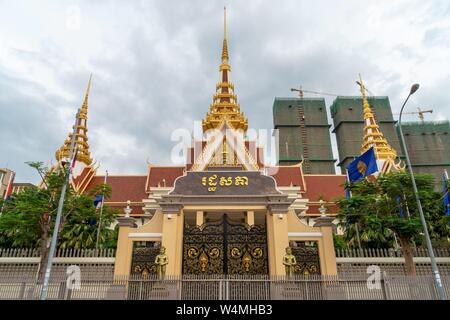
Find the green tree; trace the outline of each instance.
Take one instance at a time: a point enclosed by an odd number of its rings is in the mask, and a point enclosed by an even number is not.
[[[413,260],[412,242],[423,242],[422,228],[409,174],[402,172],[380,174],[377,179],[360,181],[349,186],[353,196],[349,199],[343,198],[338,201],[340,209],[339,217],[343,226],[347,226],[345,235],[346,239],[354,242],[354,226],[357,225],[360,231],[360,238],[366,245],[385,246],[392,244],[394,237],[399,241],[405,260],[406,273],[414,276],[416,272]],[[424,212],[429,226],[430,233],[434,239],[446,238],[450,235],[449,218],[443,215],[442,200],[440,193],[434,191],[434,183],[433,176],[425,174],[417,174],[415,177]],[[403,215],[400,214],[400,208],[403,208]]]
[[[40,247],[41,261],[44,265],[48,258],[49,245],[54,227],[58,204],[63,184],[65,180],[65,170],[50,171],[39,163],[28,163],[33,167],[44,177],[42,188],[36,187],[28,188],[21,192],[12,196],[10,200],[5,203],[0,220],[0,244],[14,247]],[[68,188],[65,198],[58,237],[58,247],[94,248],[97,234],[97,221],[99,221],[99,211],[94,207],[92,195],[76,194],[72,188]],[[111,244],[116,236],[115,231],[109,228],[118,212],[105,205],[102,214],[102,225],[99,244]],[[93,192],[103,191],[106,199],[111,195],[111,189],[110,185],[100,185]],[[41,276],[44,268],[40,265]]]

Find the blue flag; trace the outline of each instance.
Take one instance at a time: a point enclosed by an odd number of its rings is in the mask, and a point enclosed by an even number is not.
[[[444,183],[443,187],[444,195],[444,212],[446,215],[450,215],[450,195],[449,190],[447,184],[447,179],[445,173],[444,175]]]
[[[98,209],[100,206],[102,202],[103,196],[101,195],[97,195],[94,200],[94,207],[96,207]]]
[[[349,188],[349,186],[346,186],[345,190],[345,194],[346,198],[347,199],[351,198],[351,194]],[[346,227],[348,227],[349,223],[349,218],[348,209],[346,212]]]
[[[401,218],[402,217],[403,219],[404,215],[404,210],[402,206],[401,205],[401,199],[400,195],[396,197],[396,201],[399,208],[399,213]]]
[[[362,179],[378,171],[378,167],[376,161],[376,159],[373,147],[367,151],[363,154],[350,163],[347,168],[350,182],[354,182]]]

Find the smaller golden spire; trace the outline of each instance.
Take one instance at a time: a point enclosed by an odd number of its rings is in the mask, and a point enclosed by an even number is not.
[[[85,95],[82,106],[80,114],[80,118],[82,116],[84,116],[86,120],[87,118],[88,100],[90,88],[91,84],[92,74],[91,74],[89,79]]]
[[[88,83],[85,95],[79,116],[77,120],[77,124],[75,129],[76,137],[75,143],[74,150],[78,150],[77,157],[77,162],[81,162],[89,166],[93,161],[90,154],[87,133],[87,122],[88,100],[91,83],[92,75],[91,73]],[[69,133],[68,137],[64,142],[62,146],[56,151],[55,156],[58,161],[69,158],[71,140],[72,138],[72,133]]]
[[[397,153],[389,144],[380,129],[376,121],[373,113],[366,96],[366,89],[364,85],[360,74],[359,77],[360,79],[358,83],[359,84],[363,100],[364,129],[364,134],[363,143],[361,149],[361,154],[365,152],[373,146],[374,147],[375,155],[378,160],[389,160],[387,159],[395,160],[397,157]]]

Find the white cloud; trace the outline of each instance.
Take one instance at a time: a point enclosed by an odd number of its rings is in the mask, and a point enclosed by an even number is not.
[[[38,2],[23,1],[2,2],[0,16],[0,115],[2,113],[0,131],[0,167],[7,164],[18,173],[17,180],[36,181],[37,176],[22,163],[29,160],[49,161],[66,136],[73,122],[73,117],[82,101],[89,73],[93,73],[89,112],[89,135],[93,156],[113,173],[146,173],[145,160],[168,164],[173,143],[170,139],[171,132],[178,127],[190,129],[194,120],[200,120],[208,110],[218,77],[218,67],[222,42],[222,3],[199,1],[179,2],[145,1],[128,3],[121,1],[75,1],[69,4],[58,1]],[[394,112],[398,110],[412,83],[419,82],[422,89],[410,100],[409,109],[429,107],[436,111],[426,119],[448,119],[450,99],[447,93],[450,82],[449,70],[450,4],[447,0],[429,2],[414,0],[368,2],[364,1],[285,1],[275,6],[273,2],[260,0],[248,2],[228,1],[228,37],[233,80],[242,110],[253,128],[272,128],[272,104],[275,96],[291,96],[290,87],[301,85],[307,89],[343,94],[358,95],[358,88],[354,83],[361,72],[370,91],[380,95],[389,95]],[[79,28],[70,28],[74,5],[80,9]],[[331,104],[333,98],[327,97],[327,105]]]

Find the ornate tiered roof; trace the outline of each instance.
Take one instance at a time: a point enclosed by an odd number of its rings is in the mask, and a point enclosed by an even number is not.
[[[237,102],[237,97],[234,93],[234,86],[230,81],[230,76],[231,68],[229,62],[229,58],[226,34],[226,10],[224,7],[224,35],[222,53],[221,57],[222,59],[219,70],[221,75],[220,81],[216,86],[216,93],[213,97],[213,102],[210,106],[210,112],[207,113],[205,118],[202,122],[203,131],[205,131],[218,128],[223,120],[226,119],[234,129],[239,129],[246,131],[248,127],[248,121],[240,110],[240,106]]]
[[[78,150],[77,157],[77,162],[81,162],[88,166],[93,162],[89,149],[88,139],[87,134],[88,130],[87,127],[87,123],[88,99],[92,75],[91,75],[89,79],[87,88],[84,99],[79,116],[77,120],[77,124],[75,129],[76,135],[74,150]],[[55,156],[58,161],[69,158],[71,140],[72,138],[72,133],[69,133],[68,136],[61,147],[56,151]]]
[[[364,134],[363,141],[361,149],[361,154],[365,152],[373,146],[375,151],[376,158],[379,160],[395,160],[397,157],[397,153],[390,145],[384,136],[379,127],[373,113],[371,108],[367,100],[366,93],[366,89],[360,76],[359,83],[363,100],[364,130]]]

